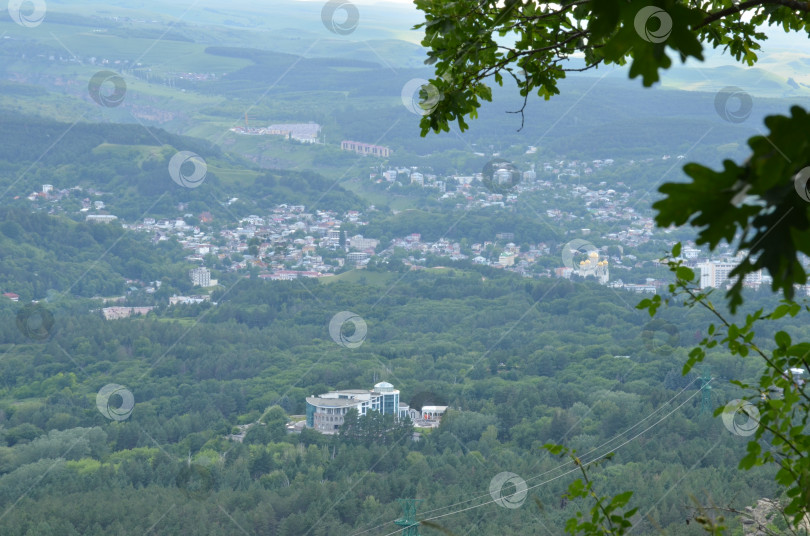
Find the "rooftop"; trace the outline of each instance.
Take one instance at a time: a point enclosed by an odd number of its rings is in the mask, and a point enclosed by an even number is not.
[[[310,397],[306,397],[306,401],[313,406],[322,407],[333,407],[331,408],[343,407],[356,406],[360,401],[353,399],[330,398]]]

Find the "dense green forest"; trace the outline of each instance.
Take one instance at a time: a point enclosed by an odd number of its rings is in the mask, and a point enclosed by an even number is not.
[[[237,525],[250,534],[388,534],[396,529],[397,497],[421,497],[426,518],[489,502],[488,482],[506,470],[527,480],[531,499],[516,511],[489,504],[435,520],[448,528],[526,535],[527,527],[557,527],[581,504],[560,501],[571,467],[540,449],[545,442],[565,442],[588,458],[616,450],[616,458],[594,477],[604,493],[635,489],[635,502],[647,516],[639,522],[639,534],[661,527],[671,534],[701,534],[699,527],[687,524],[690,493],[701,500],[740,507],[777,492],[768,470],[736,471],[746,443],[709,414],[700,412],[699,378],[679,375],[689,347],[695,343],[707,318],[698,312],[674,308],[653,323],[633,307],[637,297],[595,285],[557,280],[529,281],[506,274],[440,270],[388,274],[371,282],[319,284],[238,280],[214,295],[215,305],[188,306],[133,319],[106,321],[88,310],[88,302],[74,298],[44,304],[55,320],[44,339],[27,339],[14,322],[23,308],[6,300],[0,310],[1,400],[0,498],[3,534],[143,534],[234,534]],[[304,397],[336,388],[366,388],[382,377],[401,389],[403,399],[443,400],[453,408],[439,428],[412,442],[407,431],[373,439],[360,428],[330,438],[308,430],[299,435],[284,431],[290,416],[304,413]],[[714,377],[712,408],[738,396],[728,379],[754,377],[761,366],[716,352],[708,358]],[[340,310],[352,310],[368,322],[368,335],[361,348],[347,349],[333,343],[327,329],[330,318]],[[134,396],[134,410],[122,420],[110,420],[97,407],[97,392],[108,383],[126,387]],[[241,443],[225,438],[237,425],[255,423]],[[751,308],[771,301],[763,294],[750,297]],[[802,325],[787,326],[795,334],[807,333]]]
[[[142,235],[129,233],[116,224],[102,225],[80,222],[10,209],[0,209],[0,287],[5,292],[15,292],[25,302],[45,297],[78,296],[88,298],[96,296],[118,296],[124,293],[126,279],[146,281],[165,281],[178,290],[187,290],[190,286],[185,275],[190,265],[183,260],[184,253],[176,241],[167,241],[154,245]],[[169,286],[160,293],[165,296]]]

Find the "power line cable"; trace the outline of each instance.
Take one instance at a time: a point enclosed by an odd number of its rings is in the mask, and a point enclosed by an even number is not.
[[[631,427],[589,451],[581,456],[581,459],[599,450],[621,438],[636,428],[672,403],[676,399],[685,391],[701,378],[695,378],[684,387],[664,404],[646,416]],[[436,508],[423,512],[423,514],[428,514],[451,508],[477,500],[485,497],[489,497],[490,493],[486,493],[446,506]],[[565,467],[575,462],[572,460],[561,465],[534,476],[523,482],[529,482]],[[390,523],[381,524],[359,532],[354,533],[350,536],[358,536],[389,524]],[[694,397],[696,395],[691,395],[684,403]],[[555,478],[555,479],[571,472],[569,471]],[[703,387],[696,392],[702,392]],[[680,408],[683,403],[676,408]],[[587,463],[594,463],[592,461]]]

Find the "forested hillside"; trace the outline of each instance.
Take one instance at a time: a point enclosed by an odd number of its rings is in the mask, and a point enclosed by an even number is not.
[[[151,217],[174,216],[177,204],[183,203],[196,216],[207,210],[221,219],[232,220],[235,211],[246,215],[249,211],[268,208],[282,202],[308,204],[321,200],[324,206],[340,210],[363,207],[362,201],[336,184],[310,171],[262,170],[204,140],[174,135],[160,129],[146,129],[139,125],[77,123],[72,125],[6,111],[0,113],[0,120],[6,126],[0,134],[0,188],[7,198],[7,204],[25,209],[31,206],[23,197],[40,190],[43,183],[58,189],[81,188],[71,195],[79,200],[91,193],[104,201],[109,211],[128,221]],[[199,155],[209,167],[204,179],[205,188],[184,188],[173,182],[168,170],[170,159],[179,151],[189,151]],[[240,205],[231,209],[223,206],[232,197],[241,198]],[[67,208],[82,207],[77,201],[72,201]]]
[[[544,453],[543,442],[566,442],[588,459],[615,449],[617,457],[595,477],[601,492],[635,489],[634,503],[649,515],[638,528],[664,527],[671,534],[700,534],[700,528],[684,524],[685,494],[725,504],[744,505],[776,491],[765,469],[741,473],[735,468],[746,444],[701,409],[698,375],[681,377],[680,370],[705,318],[676,309],[652,324],[631,306],[637,297],[595,285],[553,280],[530,282],[513,276],[457,270],[427,270],[354,283],[306,284],[236,280],[215,294],[215,304],[160,309],[144,317],[107,322],[75,298],[42,305],[55,318],[44,339],[29,340],[17,328],[15,316],[26,310],[8,302],[2,307],[2,405],[0,501],[4,504],[3,534],[141,534],[157,523],[161,533],[232,534],[236,523],[249,533],[324,534],[391,533],[399,513],[396,497],[424,497],[420,510],[439,515],[470,506],[482,506],[435,520],[462,533],[474,525],[484,532],[527,534],[527,527],[554,529],[581,504],[559,501],[571,466]],[[284,431],[290,416],[304,413],[304,397],[336,388],[367,388],[377,379],[393,382],[407,401],[418,396],[453,407],[438,429],[413,442],[408,432],[387,442],[355,435],[327,437],[306,429],[300,436]],[[489,503],[488,482],[503,470],[518,474],[531,486],[529,502],[517,511]],[[712,408],[736,392],[724,379],[754,377],[759,365],[720,355],[709,358],[714,376]],[[369,331],[362,346],[353,350],[333,343],[328,334],[329,319],[340,310],[351,310],[365,319]],[[97,392],[108,383],[121,386],[133,394],[132,412],[110,420],[97,407]],[[225,438],[238,425],[256,422],[241,443]],[[691,470],[678,495],[664,494]]]
[[[128,233],[118,225],[99,225],[85,222],[75,223],[67,219],[27,213],[20,210],[0,208],[0,288],[18,294],[25,301],[48,296],[114,296],[124,293],[126,279],[153,281],[165,279],[187,288],[185,273],[188,265],[182,258],[182,251],[176,242],[164,242],[154,246],[142,235]]]

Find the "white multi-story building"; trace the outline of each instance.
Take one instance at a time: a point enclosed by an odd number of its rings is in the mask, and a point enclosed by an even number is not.
[[[508,253],[504,252],[499,255],[499,259],[498,264],[505,267],[513,266],[515,263],[516,255],[513,253]]]
[[[211,286],[210,270],[204,267],[198,267],[190,270],[189,275],[194,286],[198,286],[207,287]]]
[[[365,238],[360,234],[354,236],[349,239],[349,246],[353,249],[363,250],[370,249],[374,249],[379,245],[379,240],[374,239],[370,238]]]
[[[729,280],[729,273],[739,264],[735,262],[721,261],[711,261],[702,263],[697,266],[700,271],[700,288],[720,288],[728,286],[733,282]],[[744,286],[757,287],[762,284],[762,276],[761,269],[757,271],[746,275],[743,281]]]
[[[688,246],[683,247],[683,257],[690,260],[695,259],[702,253],[700,249]]]
[[[493,175],[492,182],[500,186],[512,186],[514,180],[512,171],[509,169],[497,169]]]
[[[346,258],[346,262],[350,264],[360,265],[366,263],[369,258],[369,254],[362,251],[358,252],[354,251],[356,252],[351,252],[347,254]]]
[[[393,414],[398,419],[403,419],[409,415],[409,409],[408,405],[400,403],[400,392],[387,382],[381,382],[376,384],[372,390],[352,389],[328,392],[317,396],[306,397],[306,422],[308,427],[313,428],[321,432],[331,434],[336,433],[344,422],[345,416],[350,409],[356,409],[360,417],[371,411],[376,411],[382,414]]]

